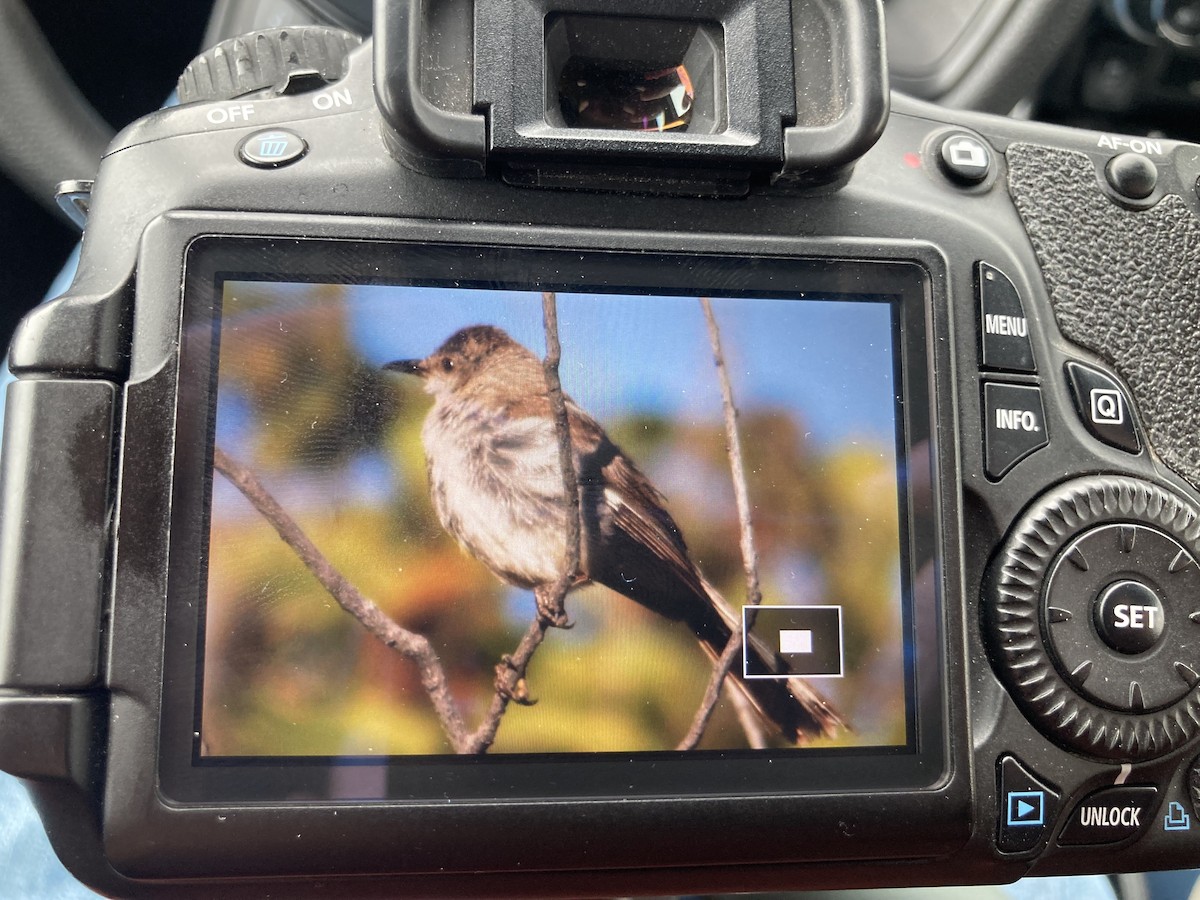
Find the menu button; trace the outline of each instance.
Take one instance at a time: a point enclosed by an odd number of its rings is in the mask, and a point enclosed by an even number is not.
[[[980,308],[982,364],[988,368],[1019,372],[1035,373],[1036,369],[1030,337],[1030,328],[1021,297],[1011,280],[996,267],[985,262],[979,262],[977,268],[977,285]]]
[[[1028,336],[1028,328],[1027,319],[1022,316],[1017,316],[993,314],[985,314],[985,330],[988,335],[1017,336],[1024,338]]]

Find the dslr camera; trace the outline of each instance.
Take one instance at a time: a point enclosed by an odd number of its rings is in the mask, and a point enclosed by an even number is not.
[[[377,0],[373,41],[320,27],[277,28],[223,43],[197,58],[180,79],[181,104],[134,123],[110,145],[91,193],[74,195],[89,217],[78,273],[68,293],[28,315],[11,345],[3,453],[0,561],[0,767],[27,781],[59,856],[89,886],[126,896],[296,893],[562,895],[1005,882],[1027,875],[1187,867],[1200,853],[1200,353],[1200,147],[943,110],[887,92],[879,4],[854,0]]]

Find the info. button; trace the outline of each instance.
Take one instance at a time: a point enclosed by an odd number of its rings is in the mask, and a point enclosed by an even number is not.
[[[1020,460],[1047,444],[1048,440],[1041,390],[1037,386],[988,382],[984,384],[984,407],[985,463],[987,474],[994,479],[999,479]]]

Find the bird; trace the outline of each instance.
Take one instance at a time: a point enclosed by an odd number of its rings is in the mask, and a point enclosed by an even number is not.
[[[387,362],[382,369],[417,376],[434,399],[421,428],[432,506],[441,525],[465,550],[505,583],[537,592],[558,581],[569,562],[567,500],[551,397],[540,357],[496,326],[479,323],[456,331],[427,357]],[[737,626],[737,613],[698,570],[661,493],[590,415],[564,393],[573,463],[578,487],[580,524],[579,572],[571,588],[596,582],[691,630],[711,660],[719,657]],[[788,677],[745,680],[736,662],[729,675],[766,723],[793,744],[819,736],[833,737],[846,726],[840,714],[802,678]],[[787,673],[783,660],[753,635],[745,644],[761,671]]]

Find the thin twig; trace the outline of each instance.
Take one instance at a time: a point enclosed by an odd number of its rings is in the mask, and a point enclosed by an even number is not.
[[[751,749],[764,749],[767,745],[767,738],[762,719],[747,696],[725,679],[724,684],[725,693],[731,701]]]
[[[496,691],[482,724],[469,740],[470,753],[484,753],[494,741],[501,718],[510,702],[531,703],[526,682],[527,669],[534,653],[551,627],[569,627],[564,608],[565,595],[578,579],[580,566],[581,515],[568,415],[560,378],[561,346],[558,332],[556,298],[555,292],[542,292],[544,328],[547,352],[543,362],[543,372],[555,426],[566,509],[566,553],[564,567],[555,582],[535,589],[538,612],[513,654],[506,656],[496,668]]]
[[[580,561],[581,521],[580,504],[568,414],[560,380],[561,345],[559,340],[555,291],[544,291],[542,295],[544,326],[547,352],[542,364],[558,442],[560,469],[562,477],[567,520],[566,545],[566,564],[554,587],[559,603],[579,575]]]
[[[761,602],[761,593],[758,573],[758,560],[751,519],[751,511],[742,450],[737,424],[737,414],[730,381],[722,349],[719,329],[708,297],[700,298],[704,313],[722,393],[724,422],[736,503],[740,526],[740,544],[747,589],[747,604],[757,607]]]
[[[525,681],[526,672],[534,653],[543,641],[552,621],[539,612],[528,627],[516,649],[511,655],[506,655],[496,667],[496,690],[480,725],[467,739],[465,753],[484,754],[493,744],[500,724],[510,702],[514,700],[524,705],[532,704]]]
[[[278,503],[253,473],[235,461],[219,448],[214,448],[214,468],[225,476],[272,526],[280,537],[295,553],[333,598],[374,636],[416,664],[420,672],[421,681],[453,749],[458,753],[476,752],[470,749],[470,736],[449,688],[446,674],[438,656],[427,639],[400,626],[355,587],[329,561]]]
[[[700,301],[704,314],[716,369],[721,388],[727,447],[740,526],[740,545],[746,582],[746,606],[757,607],[761,602],[757,552],[755,548],[748,491],[745,475],[741,443],[737,427],[737,413],[721,343],[720,332],[708,297],[700,297]],[[714,664],[702,703],[695,713],[690,729],[677,748],[683,750],[693,749],[699,742],[713,714],[732,663],[740,654],[742,646],[742,626],[740,620],[732,628],[727,644]],[[753,744],[754,738],[748,731],[747,738]]]
[[[697,709],[690,727],[687,733],[677,746],[677,750],[690,750],[695,748],[704,734],[713,714],[727,675],[734,659],[740,655],[741,647],[741,627],[735,627],[721,654],[714,662],[701,704]],[[747,734],[748,741],[753,739]]]

